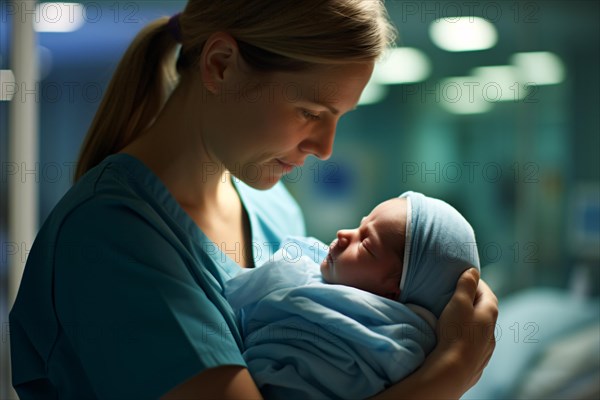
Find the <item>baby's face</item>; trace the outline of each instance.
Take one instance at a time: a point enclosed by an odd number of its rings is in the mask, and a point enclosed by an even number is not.
[[[358,228],[338,231],[337,237],[330,246],[329,254],[322,262],[320,267],[323,278],[326,282],[334,284],[341,284],[358,288],[386,297],[396,299],[399,294],[399,285],[402,273],[402,268],[406,222],[406,198],[395,198],[384,202],[375,207],[370,214],[362,219]]]

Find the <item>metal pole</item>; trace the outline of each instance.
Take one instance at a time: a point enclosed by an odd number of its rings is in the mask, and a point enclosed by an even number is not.
[[[32,244],[38,229],[38,215],[39,147],[38,130],[39,108],[39,69],[37,53],[37,40],[33,25],[36,0],[26,0],[14,2],[19,13],[13,17],[11,68],[14,74],[17,90],[10,104],[8,147],[8,161],[17,172],[10,175],[8,181],[8,238],[17,251],[8,259],[9,273],[9,305],[13,304],[22,275],[26,255]]]
[[[8,236],[9,244],[13,250],[8,256],[8,304],[10,309],[15,299],[23,272],[26,256],[38,231],[38,184],[40,167],[39,163],[38,132],[39,108],[39,68],[37,52],[37,38],[34,29],[34,22],[36,18],[36,0],[13,0],[14,13],[12,17],[11,53],[10,61],[17,87],[17,91],[10,103],[8,145],[8,160],[10,167],[18,171],[7,178],[8,198]],[[17,398],[13,390],[5,395]],[[9,367],[3,370],[9,371]]]

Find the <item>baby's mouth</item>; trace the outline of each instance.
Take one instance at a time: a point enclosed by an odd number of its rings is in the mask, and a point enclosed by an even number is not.
[[[333,258],[331,254],[331,252],[329,252],[327,256],[327,262],[331,269],[332,267],[333,269],[334,263]]]
[[[332,253],[335,249],[336,248],[338,243],[338,239],[334,239],[329,246],[329,253]]]
[[[327,262],[330,267],[333,267],[334,263],[334,256],[333,256],[336,249],[337,244],[338,240],[336,239],[334,240],[333,240],[329,247],[329,250],[327,256]]]

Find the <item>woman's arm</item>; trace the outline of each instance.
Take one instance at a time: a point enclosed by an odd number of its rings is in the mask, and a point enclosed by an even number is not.
[[[497,300],[493,293],[483,281],[479,281],[479,273],[474,268],[461,275],[454,295],[442,314],[439,321],[437,331],[438,344],[419,369],[403,380],[377,395],[372,399],[458,399],[472,386],[478,381],[495,347],[494,330],[497,317]],[[177,399],[213,398],[234,399],[261,399],[261,395],[247,369],[239,366],[223,366],[204,371],[168,392],[162,399]]]
[[[263,399],[247,369],[240,366],[222,366],[203,371],[185,382],[179,385],[171,390],[160,399],[164,400],[201,399]]]
[[[498,300],[486,283],[479,279],[479,272],[475,269],[471,269],[462,274],[452,298],[441,315],[437,328],[437,345],[421,367],[408,377],[375,396],[373,400],[388,399],[458,399],[478,381],[493,352],[495,345],[494,331],[498,314]]]

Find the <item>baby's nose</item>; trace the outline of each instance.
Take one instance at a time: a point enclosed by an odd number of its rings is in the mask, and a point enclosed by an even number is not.
[[[338,241],[337,242],[337,246],[341,249],[345,248],[349,243],[350,242],[351,230],[339,230],[337,234]]]

